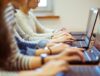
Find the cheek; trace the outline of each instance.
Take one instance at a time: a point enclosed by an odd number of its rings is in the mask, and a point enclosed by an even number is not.
[[[35,8],[39,5],[36,3],[31,3],[29,6],[32,8]]]

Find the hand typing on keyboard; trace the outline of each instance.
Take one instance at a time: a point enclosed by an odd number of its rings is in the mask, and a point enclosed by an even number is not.
[[[68,62],[71,64],[75,64],[82,65],[82,64],[89,65],[95,65],[99,64],[100,60],[100,55],[95,55],[95,53],[93,52],[84,51],[83,54],[84,52],[85,61],[84,62],[77,60],[72,61]]]
[[[84,56],[82,51],[85,49],[74,47],[68,47],[70,48],[66,48],[63,52],[58,55],[58,59],[64,60],[68,62],[73,61],[80,61],[84,62],[85,60]]]

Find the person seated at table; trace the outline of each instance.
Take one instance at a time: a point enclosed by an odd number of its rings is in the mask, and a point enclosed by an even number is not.
[[[18,60],[14,60],[12,52],[10,51],[15,49],[11,48],[13,47],[8,44],[10,44],[9,37],[10,32],[8,31],[11,31],[7,29],[9,28],[10,30],[12,28],[7,27],[4,21],[3,16],[3,12],[4,8],[3,10],[4,6],[10,1],[5,0],[1,0],[3,1],[0,0],[0,72],[0,76],[53,76],[57,74],[58,72],[63,71],[68,69],[68,65],[64,62],[66,61],[60,61],[62,60],[58,61],[51,61],[40,68],[39,67],[39,71],[37,70],[28,70],[24,71],[26,70],[14,71],[17,69],[9,70],[5,69],[10,65],[6,65],[10,63],[7,62],[9,62],[9,58],[12,59],[13,59],[12,62],[16,62]],[[15,59],[18,58],[17,55],[13,55],[15,56],[16,56]],[[9,6],[9,10],[10,9],[13,7]],[[53,66],[53,71],[51,67],[51,66]],[[24,68],[24,63],[23,66]],[[6,3],[4,2],[6,1]],[[6,49],[6,53],[5,51]],[[26,64],[28,64],[27,62]],[[18,68],[17,66],[16,68]]]
[[[67,47],[68,45],[63,44],[59,43],[61,44],[56,43],[58,44],[52,43],[55,41],[51,40],[51,42],[49,42],[45,40],[41,41],[37,44],[36,45],[35,41],[27,41],[21,38],[17,32],[15,30],[17,43],[21,51],[19,51],[23,54],[28,55],[40,55],[41,53],[45,53],[50,54],[50,51],[47,49],[46,48],[44,52],[43,49],[39,50],[41,49],[37,50],[36,51],[37,47],[40,48],[38,47],[42,48],[46,46],[46,45],[49,46],[54,45],[52,48],[52,50],[55,50],[51,52],[53,53],[52,54],[60,53],[61,51],[60,52],[61,48],[63,51],[63,48]],[[13,5],[16,7],[18,7],[18,2],[15,1],[17,0],[12,0]],[[15,24],[17,23],[13,23]],[[17,5],[16,6],[16,4],[17,4]],[[14,22],[14,19],[13,20]],[[14,25],[14,26],[15,26],[16,25]],[[56,39],[55,38],[55,40],[56,40]],[[48,42],[48,43],[47,44],[47,42]],[[58,47],[59,47],[59,48],[58,49]],[[30,48],[31,48],[31,49],[30,50]],[[60,49],[60,50],[59,51],[59,49]]]
[[[9,17],[7,17],[13,13],[15,12],[12,10],[8,11],[8,9],[12,9],[13,8],[11,3],[8,3],[5,8],[3,12],[1,10],[0,13],[0,25],[1,23],[0,28],[0,69],[9,70],[22,70],[20,71],[25,70],[30,70],[40,67],[44,64],[48,62],[48,61],[55,60],[62,60],[68,62],[74,60],[80,60],[84,61],[84,59],[83,54],[81,50],[84,50],[80,48],[73,48],[75,47],[67,48],[63,49],[62,52],[56,55],[49,56],[45,55],[45,58],[43,55],[39,56],[29,56],[23,55],[19,52],[19,48],[17,47],[15,39],[14,34],[13,26],[11,26],[15,23],[11,21],[11,23],[9,20]],[[9,21],[9,23],[7,23],[8,21]],[[4,1],[6,0],[2,0]],[[5,5],[4,3],[3,5]]]
[[[39,0],[28,0],[25,2],[26,1],[22,1],[21,0],[20,5],[18,10],[15,11],[17,11],[15,15],[16,15],[16,19],[17,23],[23,31],[25,34],[22,34],[22,37],[26,37],[29,36],[28,39],[28,40],[32,40],[45,39],[51,39],[51,36],[54,40],[55,38],[55,42],[59,42],[57,41],[58,39],[60,43],[61,42],[68,41],[72,41],[74,38],[68,33],[64,31],[66,30],[62,30],[58,32],[54,33],[53,34],[51,30],[46,28],[42,25],[41,25],[37,19],[33,15],[29,13],[29,11],[32,7],[34,10],[37,6],[39,2],[37,1]]]

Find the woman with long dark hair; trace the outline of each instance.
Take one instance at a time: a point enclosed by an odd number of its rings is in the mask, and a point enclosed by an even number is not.
[[[67,51],[64,51],[61,53],[57,55],[44,57],[43,56],[39,57],[39,56],[37,57],[27,56],[20,54],[20,53],[15,41],[14,36],[13,26],[12,26],[14,23],[13,16],[10,15],[14,13],[13,7],[9,1],[10,0],[0,0],[0,76],[11,76],[15,75],[20,76],[48,76],[52,75],[51,76],[56,74],[57,72],[62,71],[66,69],[65,61],[75,60],[76,59],[80,59],[84,60],[83,55],[79,48],[74,48],[66,49],[68,48],[64,49]],[[37,68],[41,66],[42,66],[43,63],[50,61],[51,60],[65,60],[63,61],[54,61],[47,64],[43,66],[39,72],[35,71],[28,71],[22,72],[25,70],[31,70],[35,68]],[[18,70],[23,71],[21,72],[13,72],[11,71],[15,71]],[[8,75],[8,73],[12,74],[13,75]],[[53,66],[53,70],[52,68]],[[11,72],[8,72],[9,71]]]
[[[10,65],[10,61],[11,62],[15,63],[20,61],[17,60],[17,62],[14,57],[15,56],[18,58],[15,54],[17,54],[17,51],[13,51],[11,50],[15,50],[16,45],[13,43],[15,45],[11,45],[14,40],[12,34],[13,30],[11,30],[12,28],[13,27],[9,26],[9,23],[7,26],[5,18],[7,15],[5,17],[4,14],[5,14],[7,10],[6,11],[4,7],[7,2],[7,0],[0,0],[0,76],[46,76],[53,75],[60,71],[65,70],[65,62],[63,61],[56,61],[56,62],[60,64],[57,65],[56,66],[55,61],[51,62],[42,67],[40,72],[36,71],[27,71],[15,72],[13,68],[11,71],[11,66],[13,65]],[[52,65],[55,65],[55,70],[56,69],[54,73],[54,69],[52,72],[51,70],[50,72],[51,68]],[[6,3],[4,2],[2,1],[6,1]],[[63,67],[62,69],[59,67]],[[56,68],[59,68],[59,70],[57,69]],[[47,73],[44,72],[48,71],[47,72]],[[9,60],[12,59],[14,60]],[[11,7],[10,8],[11,10]]]

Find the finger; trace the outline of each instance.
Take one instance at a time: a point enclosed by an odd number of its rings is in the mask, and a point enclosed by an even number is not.
[[[67,60],[68,62],[73,61],[82,61],[80,57],[78,56],[71,56],[67,58]]]
[[[75,55],[80,57],[83,62],[85,61],[85,60],[84,56],[82,52],[77,50],[71,50],[73,51],[69,52],[70,57],[71,56]]]
[[[74,49],[79,51],[79,50],[83,52],[85,49],[84,48],[72,47]]]
[[[78,48],[79,50],[83,52],[85,49],[81,48]]]
[[[67,66],[65,61],[63,60],[58,60],[60,61],[56,61],[58,65],[63,66]]]
[[[69,66],[62,66],[64,67],[60,67],[60,72],[64,71],[62,72],[67,71],[70,69]]]
[[[67,39],[65,42],[73,42],[74,40]]]

